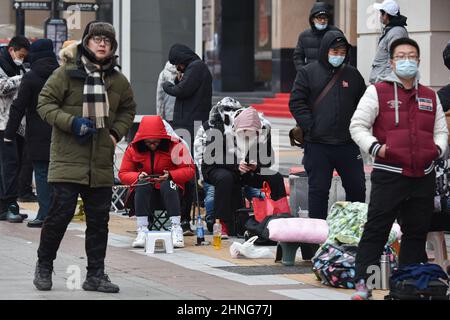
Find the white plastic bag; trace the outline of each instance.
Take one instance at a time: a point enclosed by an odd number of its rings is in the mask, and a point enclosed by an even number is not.
[[[258,238],[258,236],[254,236],[242,244],[235,241],[230,247],[230,253],[233,258],[238,258],[240,255],[252,259],[274,259],[274,255],[269,248],[262,247],[258,248],[253,244]]]

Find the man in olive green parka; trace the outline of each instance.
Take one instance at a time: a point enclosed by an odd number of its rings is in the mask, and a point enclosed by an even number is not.
[[[107,247],[109,213],[114,179],[113,170],[113,162],[116,144],[124,137],[131,126],[136,112],[136,108],[130,83],[117,67],[115,53],[118,47],[113,26],[103,22],[92,22],[86,27],[81,44],[72,44],[62,53],[64,64],[53,73],[40,93],[37,111],[40,116],[53,127],[52,135],[48,181],[53,186],[53,197],[48,216],[43,225],[35,274],[34,284],[38,290],[51,290],[53,263],[61,241],[75,211],[79,194],[82,197],[86,214],[86,251],[88,259],[87,277],[83,285],[83,290],[115,293],[119,291],[119,287],[111,282],[105,272],[104,261]]]

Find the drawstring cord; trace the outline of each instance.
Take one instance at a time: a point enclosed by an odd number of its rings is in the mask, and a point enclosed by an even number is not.
[[[394,96],[395,102],[395,126],[398,127],[399,123],[399,114],[398,97],[398,91],[397,84],[398,83],[394,82],[394,90],[395,98]]]
[[[394,82],[394,90],[395,98],[394,96],[395,102],[395,126],[398,127],[399,123],[399,112],[398,93],[398,87],[397,82]],[[417,103],[419,101],[418,92],[418,80],[416,79],[414,83],[416,93],[415,94],[416,97],[415,98]]]

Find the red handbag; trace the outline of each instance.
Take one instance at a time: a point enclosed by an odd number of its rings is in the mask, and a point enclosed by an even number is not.
[[[265,181],[261,190],[265,195],[265,199],[253,198],[252,202],[254,214],[256,221],[261,222],[267,217],[275,214],[286,213],[290,213],[290,208],[287,197],[284,197],[276,201],[271,199],[271,190],[269,184]]]

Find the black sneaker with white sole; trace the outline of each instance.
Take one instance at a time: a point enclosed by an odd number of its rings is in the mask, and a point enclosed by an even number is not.
[[[183,231],[183,235],[186,236],[194,236],[194,232],[191,230],[190,223],[189,221],[182,221],[181,223],[181,227]]]

